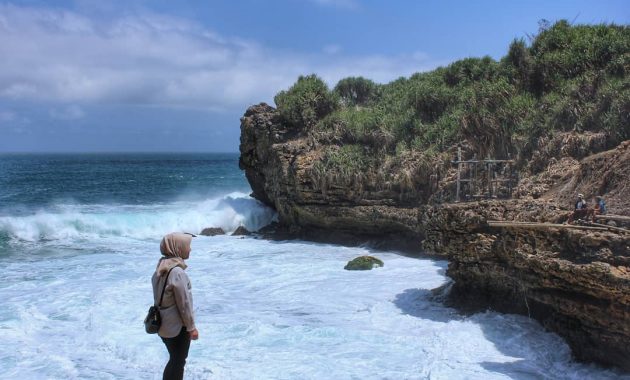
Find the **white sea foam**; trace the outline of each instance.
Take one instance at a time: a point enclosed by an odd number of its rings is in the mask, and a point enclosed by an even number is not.
[[[539,324],[525,317],[487,312],[465,318],[429,300],[429,290],[445,283],[445,262],[407,258],[391,253],[300,242],[277,242],[228,236],[206,237],[195,237],[188,270],[192,283],[200,340],[193,342],[187,366],[187,379],[541,379],[611,379],[622,375],[593,366],[572,362],[568,347],[557,335],[545,332]],[[144,333],[141,321],[151,301],[150,277],[158,257],[159,235],[145,240],[111,233],[102,239],[60,239],[48,243],[27,260],[0,258],[4,278],[0,285],[0,366],[2,379],[159,379],[168,355],[159,338]],[[341,269],[349,259],[368,252],[384,259],[385,267],[365,272],[352,272]]]
[[[184,231],[196,233],[207,227],[220,227],[229,232],[242,225],[248,229],[254,231],[269,223],[275,216],[274,212],[257,201],[242,193],[233,193],[221,198],[211,199],[200,202],[178,202],[165,204],[134,206],[116,205],[57,205],[54,211],[42,210],[28,216],[8,216],[0,217],[0,231],[14,239],[33,242],[44,240],[62,240],[114,236],[142,238],[150,238],[162,235],[171,231]]]
[[[407,258],[392,253],[301,242],[279,242],[228,236],[206,237],[195,237],[188,272],[192,280],[200,340],[193,343],[187,367],[188,379],[536,379],[614,379],[622,374],[572,361],[568,347],[559,336],[546,332],[538,323],[525,317],[487,312],[465,318],[429,299],[430,290],[445,283],[446,262]],[[273,220],[274,213],[243,193],[203,201],[148,205],[61,205],[29,215],[0,217],[0,233],[11,238],[3,243],[0,261],[4,276],[0,284],[0,379],[159,379],[167,354],[160,340],[143,332],[142,319],[152,299],[150,278],[159,255],[159,238],[170,231],[198,232],[205,227],[221,227],[229,232],[242,225],[253,231]],[[351,272],[341,269],[349,259],[369,252],[385,260],[385,267],[365,272]]]

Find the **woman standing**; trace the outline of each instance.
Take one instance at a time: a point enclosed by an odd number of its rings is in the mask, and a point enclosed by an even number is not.
[[[198,333],[194,322],[193,303],[190,280],[185,272],[187,266],[184,260],[188,259],[191,251],[191,243],[193,235],[182,233],[172,233],[163,237],[159,248],[163,256],[159,261],[155,272],[152,278],[153,291],[155,304],[159,304],[161,293],[164,288],[164,293],[160,309],[160,313],[162,321],[158,333],[165,345],[169,353],[169,360],[162,375],[164,380],[174,380],[183,379],[184,368],[190,345],[190,341],[198,339]]]

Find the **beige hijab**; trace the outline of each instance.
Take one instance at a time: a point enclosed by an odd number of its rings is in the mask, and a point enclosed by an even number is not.
[[[171,233],[165,236],[164,236],[160,244],[160,250],[163,256],[158,263],[157,269],[158,275],[162,276],[175,266],[179,266],[183,269],[188,268],[184,261],[189,258],[191,247],[192,235],[183,233]]]

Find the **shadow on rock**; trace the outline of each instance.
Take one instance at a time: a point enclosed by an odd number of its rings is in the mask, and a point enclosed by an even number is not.
[[[621,373],[613,370],[607,371],[592,364],[573,364],[569,347],[565,344],[559,344],[560,337],[552,333],[541,333],[542,326],[536,321],[520,315],[504,314],[489,311],[477,312],[451,307],[449,298],[452,282],[435,289],[407,289],[395,296],[394,303],[403,313],[411,316],[436,322],[447,323],[454,321],[469,321],[480,327],[485,338],[492,343],[499,352],[514,360],[506,362],[492,362],[488,361],[477,363],[483,368],[489,371],[502,374],[514,379],[540,379],[542,373],[552,378],[558,377],[569,378],[587,378],[593,376],[593,370],[602,378],[618,379]],[[556,363],[567,363],[561,366]]]
[[[394,304],[402,311],[406,314],[419,318],[433,321],[446,323],[453,320],[461,320],[465,317],[455,310],[448,308],[441,304],[441,292],[445,291],[448,284],[443,287],[437,288],[433,290],[425,289],[407,289],[395,296]]]

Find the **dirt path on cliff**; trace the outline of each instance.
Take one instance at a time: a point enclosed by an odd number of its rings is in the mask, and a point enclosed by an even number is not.
[[[630,216],[630,141],[626,141],[613,149],[591,155],[581,160],[569,157],[565,157],[558,159],[552,158],[545,170],[531,177],[523,179],[520,187],[536,197],[557,203],[561,208],[572,209],[577,193],[583,193],[589,202],[597,195],[604,196],[610,214]]]

